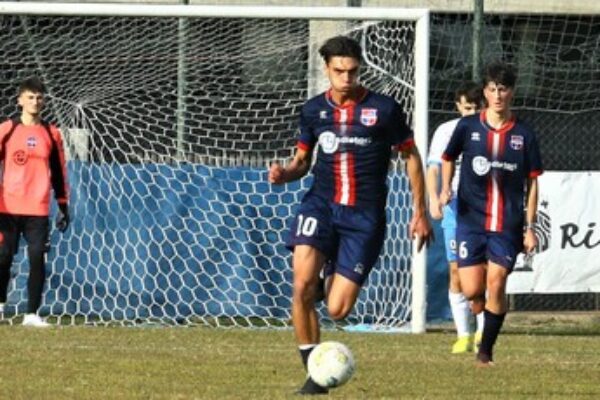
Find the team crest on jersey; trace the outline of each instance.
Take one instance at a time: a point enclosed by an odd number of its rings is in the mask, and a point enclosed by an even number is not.
[[[516,150],[520,150],[523,146],[524,140],[523,136],[519,135],[512,135],[510,141],[510,145],[512,149]]]
[[[37,139],[34,137],[28,137],[26,143],[28,148],[33,148],[35,147],[37,143]]]
[[[319,118],[322,119],[327,119],[327,111],[323,110],[321,110],[319,114]]]
[[[377,109],[371,108],[365,108],[361,110],[360,120],[361,122],[364,126],[372,126],[376,124],[378,119],[377,114]]]

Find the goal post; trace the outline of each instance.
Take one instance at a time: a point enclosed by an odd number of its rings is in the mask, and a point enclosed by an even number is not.
[[[135,324],[148,322],[229,325],[289,326],[291,283],[290,253],[282,247],[291,218],[311,177],[276,189],[265,182],[268,161],[290,159],[295,149],[297,115],[303,103],[323,85],[316,48],[334,32],[350,35],[363,43],[365,64],[361,80],[368,88],[393,96],[405,109],[423,159],[427,148],[428,120],[429,13],[427,9],[99,4],[1,2],[0,6],[2,65],[5,72],[0,81],[0,96],[10,99],[20,78],[39,73],[49,89],[48,112],[64,134],[68,149],[74,223],[65,237],[52,232],[52,250],[42,312],[59,319],[82,318],[87,322]],[[409,325],[414,333],[425,332],[426,290],[425,250],[418,254],[406,234],[412,206],[407,177],[389,170],[388,230],[384,250],[348,322],[395,328]],[[27,260],[18,256],[5,317],[14,322],[25,306]],[[2,107],[2,114],[11,115],[14,105]]]

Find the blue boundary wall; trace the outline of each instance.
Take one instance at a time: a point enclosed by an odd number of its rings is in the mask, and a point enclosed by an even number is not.
[[[193,315],[251,315],[281,317],[289,315],[291,292],[291,273],[289,255],[283,247],[289,221],[307,183],[296,183],[276,191],[265,181],[265,169],[207,167],[198,165],[130,164],[93,164],[69,162],[72,224],[65,236],[53,230],[51,237],[52,244],[47,271],[47,283],[41,313],[85,315],[99,314],[104,318],[128,319],[156,317],[183,317]],[[439,224],[435,223],[436,242],[430,247],[428,255],[428,320],[448,319],[447,268],[444,259],[442,235]],[[10,288],[8,304],[20,312],[25,310],[27,267],[22,248],[11,271],[15,280]],[[273,258],[274,253],[287,255]]]

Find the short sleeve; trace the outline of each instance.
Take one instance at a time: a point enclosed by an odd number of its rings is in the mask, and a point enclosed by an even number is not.
[[[427,159],[427,163],[435,165],[437,164],[441,164],[442,160],[442,156],[445,150],[458,121],[458,119],[455,119],[444,123],[438,126],[433,135],[432,140],[429,147],[429,151]]]
[[[536,135],[532,130],[528,137],[529,139],[527,144],[526,153],[528,170],[527,171],[527,175],[531,178],[537,177],[543,173],[543,165],[540,151]]]
[[[312,120],[309,116],[307,112],[306,107],[303,107],[300,114],[299,121],[299,133],[297,147],[303,150],[309,151],[313,149],[316,142],[316,138],[313,127]]]
[[[467,126],[464,119],[460,119],[454,131],[451,136],[449,141],[442,155],[442,159],[450,161],[456,160],[460,156],[463,151],[465,133],[467,130]]]
[[[400,105],[396,101],[392,101],[393,103],[391,114],[386,127],[386,131],[391,139],[391,145],[400,151],[405,151],[414,146],[414,134],[411,128],[407,124],[406,116]]]

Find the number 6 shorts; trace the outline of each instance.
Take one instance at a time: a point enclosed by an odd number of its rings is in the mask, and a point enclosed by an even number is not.
[[[458,266],[461,267],[477,265],[490,261],[506,268],[510,271],[513,269],[518,253],[522,251],[522,236],[494,232],[478,231],[472,231],[461,228],[461,224],[459,224],[456,234],[458,261]]]

